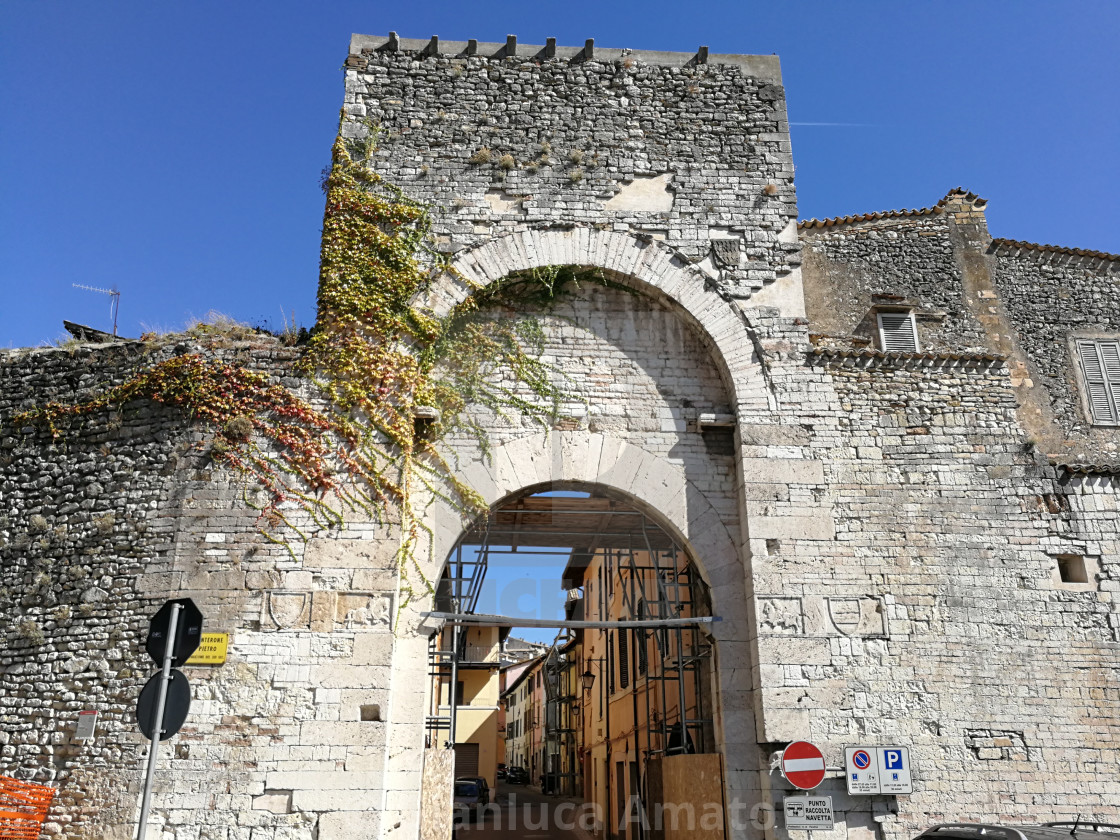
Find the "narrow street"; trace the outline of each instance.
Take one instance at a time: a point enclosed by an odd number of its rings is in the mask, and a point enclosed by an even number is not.
[[[572,800],[542,795],[532,788],[499,782],[492,802],[481,819],[464,823],[456,831],[456,840],[483,840],[523,838],[537,840],[590,840],[592,834],[584,829],[590,827],[591,816],[585,807]]]

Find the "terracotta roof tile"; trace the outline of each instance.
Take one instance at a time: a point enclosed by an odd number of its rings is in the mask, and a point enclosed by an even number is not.
[[[1095,464],[1051,462],[1057,467],[1070,473],[1086,475],[1094,474],[1099,475],[1120,475],[1120,463],[1111,463]]]
[[[957,187],[952,190],[933,207],[882,211],[878,212],[827,218],[821,220],[815,219],[803,220],[798,223],[798,229],[818,229],[869,221],[876,221],[882,219],[937,215],[943,213],[950,200],[962,200],[982,209],[988,201],[961,187]]]
[[[1120,263],[1120,255],[1097,251],[1074,248],[1068,248],[1046,244],[1040,244],[1000,238],[993,240],[989,248],[989,253],[1003,257],[1013,257],[1024,256],[1051,261],[1085,261],[1094,262],[1098,261]]]

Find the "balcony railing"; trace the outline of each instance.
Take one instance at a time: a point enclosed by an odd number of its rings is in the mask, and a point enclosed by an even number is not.
[[[497,645],[469,644],[463,646],[463,652],[460,658],[460,663],[492,663],[497,664],[499,661],[499,649]]]

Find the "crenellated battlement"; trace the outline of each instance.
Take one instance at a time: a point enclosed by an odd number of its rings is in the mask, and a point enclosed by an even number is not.
[[[711,64],[740,66],[746,75],[779,84],[781,79],[780,63],[777,55],[711,54],[707,46],[700,46],[695,53],[641,50],[613,47],[597,47],[593,39],[587,39],[583,46],[557,46],[555,38],[547,38],[545,44],[519,44],[516,35],[508,35],[505,42],[480,42],[474,39],[463,41],[445,41],[436,36],[426,39],[401,39],[395,31],[386,36],[352,34],[347,67],[359,67],[363,56],[376,52],[402,52],[415,54],[419,57],[438,55],[450,57],[476,57],[497,60],[516,58],[541,62],[553,61],[577,64],[590,61],[607,62],[622,62],[627,60],[668,67],[684,67]]]

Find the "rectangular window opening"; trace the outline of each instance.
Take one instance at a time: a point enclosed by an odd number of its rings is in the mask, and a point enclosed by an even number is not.
[[[1061,583],[1089,583],[1084,556],[1077,555],[1058,555],[1056,559]]]
[[[360,719],[364,722],[375,722],[381,720],[381,712],[379,704],[360,705]]]

